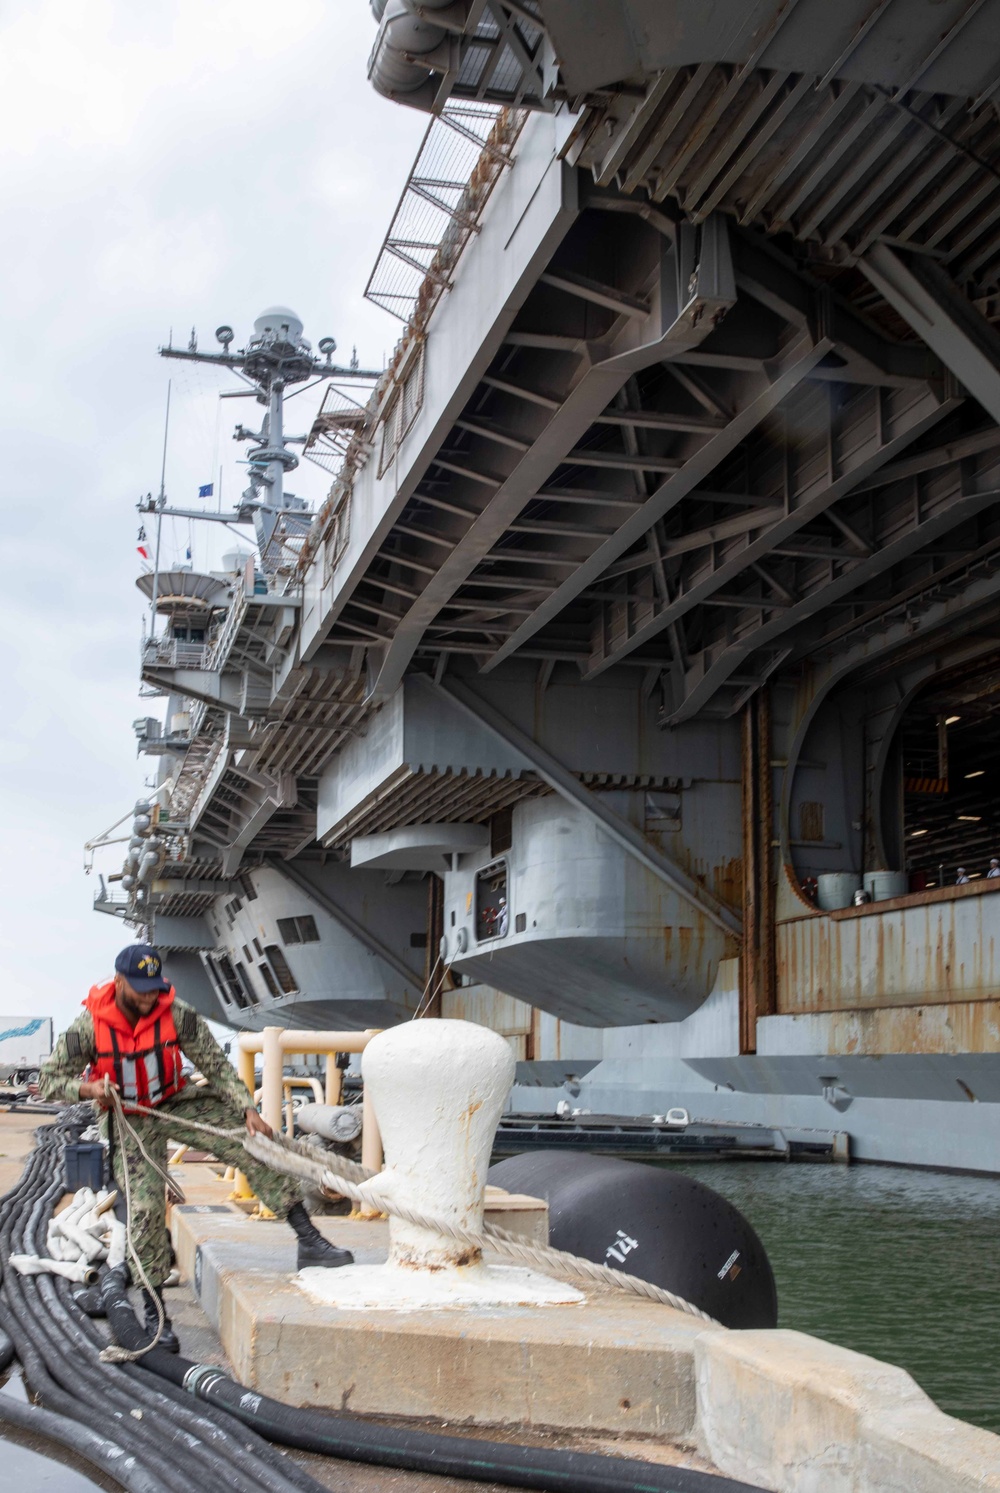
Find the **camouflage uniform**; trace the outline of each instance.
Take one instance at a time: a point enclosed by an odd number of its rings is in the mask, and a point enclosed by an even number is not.
[[[200,1016],[176,998],[172,1009],[183,1052],[209,1082],[207,1088],[189,1084],[158,1106],[158,1113],[171,1115],[170,1123],[137,1114],[129,1117],[148,1154],[166,1169],[168,1140],[211,1152],[221,1162],[241,1169],[260,1200],[281,1218],[300,1198],[299,1185],[291,1178],[275,1173],[251,1158],[238,1139],[223,1140],[187,1127],[184,1118],[225,1129],[243,1129],[252,1098]],[[170,1241],[166,1226],[165,1185],[130,1138],[124,1153],[115,1136],[113,1150],[114,1172],[121,1194],[124,1198],[124,1168],[128,1170],[132,1206],[130,1219],[132,1240],[151,1284],[159,1288],[171,1270]],[[85,1010],[60,1037],[41,1070],[40,1091],[45,1100],[79,1101],[80,1071],[97,1057],[91,1013]],[[101,1112],[101,1134],[108,1136],[109,1116]]]

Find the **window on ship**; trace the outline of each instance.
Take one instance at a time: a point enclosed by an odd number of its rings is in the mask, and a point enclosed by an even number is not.
[[[314,917],[310,915],[301,915],[277,920],[277,925],[280,936],[286,945],[299,944],[320,941],[320,937]]]
[[[276,945],[266,945],[265,954],[282,992],[287,995],[298,993],[299,988],[294,978],[283,951]]]

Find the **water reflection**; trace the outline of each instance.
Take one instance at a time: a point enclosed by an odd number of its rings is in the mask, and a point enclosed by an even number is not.
[[[781,1326],[798,1329],[904,1367],[943,1410],[1000,1434],[1000,1272],[996,1247],[1000,1231],[1000,1181],[895,1168],[738,1162],[682,1166],[685,1170],[719,1191],[746,1214],[766,1246],[777,1280]]]

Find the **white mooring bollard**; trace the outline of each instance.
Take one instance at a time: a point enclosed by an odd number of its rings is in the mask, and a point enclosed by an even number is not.
[[[486,1176],[496,1129],[514,1077],[515,1063],[508,1043],[495,1032],[465,1020],[415,1020],[378,1034],[367,1046],[362,1061],[364,1081],[380,1127],[386,1160],[385,1170],[367,1186],[384,1197],[477,1233],[482,1229]],[[390,1215],[388,1259],[384,1265],[357,1264],[334,1270],[307,1268],[298,1277],[309,1293],[340,1307],[413,1309],[418,1307],[564,1303],[584,1300],[575,1288],[529,1269],[482,1263],[480,1252],[440,1232],[418,1227]]]

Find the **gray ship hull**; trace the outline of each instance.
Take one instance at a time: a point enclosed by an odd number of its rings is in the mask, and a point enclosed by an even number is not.
[[[601,44],[553,7],[552,33],[521,14],[516,45],[491,39],[475,6],[423,60],[393,54],[395,27],[380,28],[371,67],[377,88],[403,72],[431,122],[366,292],[406,324],[387,368],[369,375],[314,356],[297,315],[279,306],[261,314],[244,348],[221,327],[222,352],[164,349],[250,379],[267,414],[249,449],[249,486],[226,521],[254,526],[258,552],[208,576],[160,564],[140,583],[153,604],[141,678],[167,701],[165,719],[136,722],[141,750],[159,758],[156,794],[137,806],[120,886],[97,903],[163,945],[188,996],[233,1026],[381,1027],[419,1014],[480,1020],[508,1037],[520,1066],[515,1103],[636,1115],[684,1105],[697,1119],[846,1133],[857,1159],[991,1171],[1000,1169],[1000,858],[995,764],[1000,758],[1000,248],[995,90],[1000,0],[967,7],[944,35],[934,5],[844,12],[807,0],[718,38],[697,19],[677,32],[671,7],[647,7],[641,46],[610,2]],[[305,443],[283,434],[284,391],[316,375],[330,387]],[[337,472],[316,514],[287,489],[299,444]],[[367,378],[364,403],[335,385]],[[169,515],[164,492],[142,512]]]

